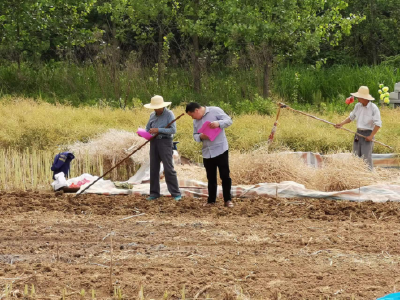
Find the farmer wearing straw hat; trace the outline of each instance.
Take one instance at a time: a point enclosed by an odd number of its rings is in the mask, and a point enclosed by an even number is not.
[[[159,134],[155,138],[150,141],[150,195],[146,200],[155,200],[160,197],[160,180],[159,176],[160,170],[160,162],[163,163],[166,182],[169,191],[173,198],[177,201],[181,200],[181,194],[179,188],[176,171],[174,170],[173,161],[173,136],[176,132],[176,125],[175,121],[169,128],[165,127],[176,118],[175,117],[172,111],[166,108],[172,102],[165,102],[162,96],[157,95],[151,98],[151,103],[143,105],[145,108],[154,109],[146,126],[146,131],[152,134]]]
[[[357,133],[367,137],[363,138],[356,135],[355,136],[353,144],[353,151],[356,156],[363,157],[369,165],[371,170],[373,169],[372,157],[373,141],[375,135],[381,127],[382,123],[379,108],[373,103],[370,101],[376,100],[369,94],[369,90],[367,86],[361,86],[357,93],[351,93],[351,95],[357,98],[359,103],[356,104],[353,110],[350,114],[350,116],[340,123],[333,125],[337,128],[340,128],[345,124],[349,123],[355,119],[357,120]]]
[[[224,129],[228,127],[232,124],[232,120],[220,107],[206,107],[194,102],[192,102],[186,105],[186,113],[192,117],[194,131],[193,135],[196,142],[202,142],[203,145],[202,150],[204,168],[205,166],[208,182],[208,200],[205,206],[210,206],[215,205],[217,193],[217,168],[219,169],[220,177],[222,181],[222,187],[225,207],[234,207],[231,198],[231,188],[232,182],[230,177],[228,148],[228,144]],[[221,128],[221,132],[213,139],[203,133],[198,132],[206,121],[210,122],[208,126],[212,129]]]

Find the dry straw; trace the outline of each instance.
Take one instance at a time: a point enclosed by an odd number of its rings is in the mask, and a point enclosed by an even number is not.
[[[344,190],[375,183],[400,184],[400,175],[398,170],[376,168],[373,172],[369,171],[365,162],[349,153],[327,157],[322,168],[315,168],[307,165],[296,155],[282,152],[270,153],[262,149],[245,153],[232,152],[230,159],[230,167],[232,180],[234,185],[245,184],[255,184],[264,182],[273,183],[271,182],[293,181],[303,184],[308,188],[324,191],[333,191]],[[24,190],[28,189],[41,190],[50,188],[52,173],[50,169],[51,163],[55,153],[48,151],[32,151],[28,149],[22,153],[15,150],[0,150],[0,189],[7,190]],[[79,176],[83,173],[102,174],[105,168],[102,163],[105,159],[102,155],[108,158],[107,153],[96,152],[96,154],[79,156],[71,163],[71,177]],[[179,178],[193,179],[206,182],[205,168],[194,165],[176,165],[175,168]],[[125,180],[135,172],[128,173],[123,167],[116,170],[117,176],[110,176],[114,180]],[[147,157],[149,153],[143,153],[143,157]]]
[[[328,191],[338,191],[356,188],[374,183],[379,180],[379,175],[375,172],[370,171],[367,164],[361,159],[349,153],[346,154],[335,155],[325,158],[323,167],[321,168],[315,169],[315,173],[313,178],[313,182],[316,189]]]
[[[327,157],[324,161],[323,167],[317,168],[305,164],[301,158],[296,155],[285,153],[268,153],[259,149],[258,151],[243,154],[233,153],[231,161],[231,176],[234,184],[255,184],[265,182],[270,182],[294,181],[304,185],[308,188],[324,191],[337,191],[356,188],[383,180],[398,172],[383,171],[377,168],[374,172],[369,171],[367,164],[361,159],[349,153],[342,155],[334,155]]]
[[[115,160],[119,161],[127,156],[128,149],[133,149],[139,146],[145,142],[145,140],[134,133],[123,130],[110,129],[110,130],[91,139],[87,142],[77,142],[67,147],[71,151],[78,157],[85,155],[92,157],[99,155],[110,161]],[[130,157],[134,163],[140,164],[148,159],[149,151],[149,146],[147,145]]]
[[[305,166],[301,159],[295,156],[282,153],[263,153],[259,151],[252,152],[239,154],[240,153],[233,153],[231,161],[231,175],[233,184],[254,184],[266,182],[271,182],[294,181],[308,186],[312,185],[312,178],[310,178],[312,171],[312,169]]]
[[[14,149],[0,149],[0,190],[28,190],[26,189],[40,190],[51,189],[50,185],[53,180],[52,175],[51,166],[56,152],[50,151],[41,151],[26,149],[22,152]],[[86,155],[79,156],[71,163],[70,176],[75,177],[85,173],[93,174],[97,175],[102,173],[104,169],[103,162],[103,157],[99,155],[91,156]],[[112,179],[128,178],[134,173],[133,166],[132,171],[128,172],[126,167],[121,167],[116,172],[118,176]]]
[[[132,132],[121,130],[110,129],[106,133],[101,134],[85,143],[81,142],[76,143],[67,147],[75,156],[78,159],[87,161],[87,165],[95,165],[99,157],[101,157],[103,168],[100,173],[93,173],[97,175],[102,174],[105,170],[109,169],[127,156],[127,153],[143,144],[146,141]],[[130,160],[123,162],[120,167],[112,171],[110,178],[124,180],[133,175],[144,161],[148,160],[149,152],[149,146],[148,144],[131,156],[130,155]],[[123,168],[125,172],[121,174]]]
[[[49,150],[54,150],[60,145],[69,145],[76,141],[84,141],[95,138],[98,134],[103,133],[112,128],[119,130],[136,131],[139,126],[144,127],[147,123],[151,111],[147,109],[137,109],[123,110],[107,108],[85,107],[76,108],[68,106],[54,105],[23,98],[0,98],[0,118],[2,122],[0,129],[0,148],[10,148],[22,150],[28,147],[32,149]],[[272,148],[278,145],[285,145],[295,151],[327,152],[342,149],[351,150],[353,136],[330,125],[283,110],[280,115],[278,128]],[[267,141],[276,116],[264,116],[253,114],[233,116],[233,125],[227,128],[226,132],[231,150],[244,151],[251,151],[259,144]],[[180,141],[179,148],[181,154],[194,160],[201,160],[201,149],[199,143],[194,142],[192,135],[193,129],[192,119],[187,116],[180,119],[175,140]],[[393,139],[400,134],[400,118],[398,118],[398,110],[387,109],[381,108],[381,114],[384,125],[378,133],[378,139],[395,147],[395,152],[400,152],[400,139]],[[333,113],[326,115],[315,114],[334,123],[340,122],[345,116]],[[390,150],[377,144],[374,148],[374,153],[386,153]],[[184,111],[184,107],[176,107],[172,109],[177,116]],[[355,122],[345,126],[350,129],[355,129]]]
[[[207,181],[206,173],[204,168],[194,165],[180,165],[178,164],[174,166],[177,173],[178,178],[183,179],[188,179],[200,181],[205,182]]]
[[[317,168],[307,165],[297,154],[286,152],[280,152],[268,153],[264,147],[258,150],[246,153],[232,152],[230,159],[230,165],[231,177],[234,185],[250,185],[267,182],[268,183],[279,183],[285,181],[293,181],[304,185],[308,188],[323,191],[338,191],[357,188],[363,186],[382,182],[389,183],[395,183],[400,181],[399,171],[394,169],[392,170],[377,168],[372,172],[368,169],[368,165],[361,159],[349,153],[339,153],[326,156],[321,167]],[[186,178],[206,182],[206,177],[205,168],[193,165],[177,165],[175,168],[179,178]]]
[[[49,189],[52,178],[50,167],[59,145],[70,145],[69,149],[74,151],[77,157],[71,165],[71,176],[78,176],[84,173],[99,175],[126,155],[125,149],[137,146],[145,141],[133,132],[140,126],[145,126],[150,114],[150,110],[136,109],[122,111],[109,108],[70,107],[45,103],[22,98],[0,98],[0,117],[2,124],[0,131],[0,189]],[[234,184],[252,184],[262,182],[296,181],[308,187],[323,190],[337,190],[356,187],[377,181],[398,178],[392,171],[385,171],[378,169],[374,172],[369,172],[361,160],[350,156],[348,159],[335,159],[327,160],[323,169],[316,169],[307,166],[298,158],[278,153],[269,153],[262,147],[254,153],[256,146],[267,142],[275,117],[255,115],[234,116],[234,124],[226,130],[231,152],[231,171]],[[323,123],[286,112],[280,115],[278,128],[272,148],[276,151],[282,150],[276,145],[284,145],[296,151],[328,152],[343,149],[351,150],[352,136]],[[175,140],[180,142],[178,149],[181,154],[195,161],[201,162],[201,145],[193,140],[192,132],[193,128],[191,117],[185,117],[180,120]],[[397,110],[381,109],[384,126],[379,132],[379,139],[396,147],[396,153],[400,148],[400,139],[392,139],[400,133],[400,121]],[[138,164],[148,158],[148,146],[132,156],[133,160],[117,169],[110,177],[115,180],[125,180],[134,174]],[[205,173],[203,168],[189,168],[177,166],[178,176],[205,181]],[[336,114],[323,116],[334,123],[342,120],[343,116]],[[376,153],[388,151],[378,145],[373,148]],[[178,107],[174,109],[175,116],[184,111],[184,107]],[[355,124],[348,124],[349,128],[354,128]],[[87,142],[71,143],[78,140]]]

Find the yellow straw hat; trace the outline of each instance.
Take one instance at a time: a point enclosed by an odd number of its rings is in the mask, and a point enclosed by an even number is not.
[[[145,108],[154,109],[159,109],[167,106],[171,104],[171,102],[164,102],[164,100],[162,96],[156,95],[155,96],[151,98],[151,103],[147,104],[144,105]]]
[[[376,99],[369,94],[369,88],[366,86],[361,86],[358,91],[359,92],[353,93],[350,94],[354,96],[355,97],[360,98],[372,101]]]

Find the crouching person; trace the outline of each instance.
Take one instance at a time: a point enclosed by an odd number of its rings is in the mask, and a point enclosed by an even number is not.
[[[176,125],[175,121],[169,128],[165,127],[176,118],[175,117],[172,111],[166,108],[172,102],[165,102],[162,96],[157,95],[151,98],[151,103],[144,105],[147,108],[154,109],[146,126],[146,131],[152,134],[158,134],[158,136],[150,141],[150,195],[146,200],[155,200],[160,197],[160,162],[162,162],[164,167],[165,180],[169,191],[173,198],[177,201],[181,200],[181,194],[179,188],[177,176],[173,163],[173,136],[176,132]]]
[[[231,196],[231,190],[232,182],[230,176],[228,148],[228,144],[224,129],[228,127],[233,123],[231,119],[220,107],[210,107],[200,106],[198,103],[192,102],[186,105],[186,113],[192,117],[194,133],[193,131],[194,140],[203,144],[202,151],[204,168],[205,166],[208,182],[208,200],[205,206],[213,205],[216,201],[217,191],[217,168],[219,169],[220,177],[222,181],[223,197],[224,197],[225,207],[233,207]],[[209,126],[213,129],[218,127],[222,129],[212,142],[207,135],[198,132],[206,121],[210,122]]]

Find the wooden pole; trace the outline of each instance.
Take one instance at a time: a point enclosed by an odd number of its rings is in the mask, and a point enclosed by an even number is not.
[[[269,137],[267,142],[268,144],[268,145],[272,143],[274,138],[275,133],[277,129],[277,125],[280,114],[280,112],[282,107],[279,103],[278,106],[279,106],[278,110],[276,120],[274,123],[274,124]]]
[[[148,140],[143,144],[136,149],[126,157],[119,162],[114,166],[106,172],[100,177],[98,178],[90,184],[80,192],[75,195],[75,197],[79,196],[81,194],[86,190],[93,185],[102,178],[109,173],[132,155],[142,148],[148,143],[155,138],[160,134],[158,133]],[[166,127],[167,128],[169,127],[180,118],[185,115],[183,113],[180,115],[175,119],[170,122]]]
[[[301,114],[312,118],[323,122],[334,126],[335,124],[326,120],[322,119],[317,117],[303,112],[292,108],[289,106],[282,103],[279,103],[282,108],[287,108],[291,110]],[[340,127],[340,129],[347,131],[361,137],[365,138],[367,137],[356,132],[343,127]],[[376,140],[373,140],[373,142],[374,142],[388,148],[392,150],[394,150],[392,147]]]
[[[113,286],[112,278],[113,268],[113,242],[112,238],[113,232],[111,232],[110,237],[110,290],[112,290]]]

